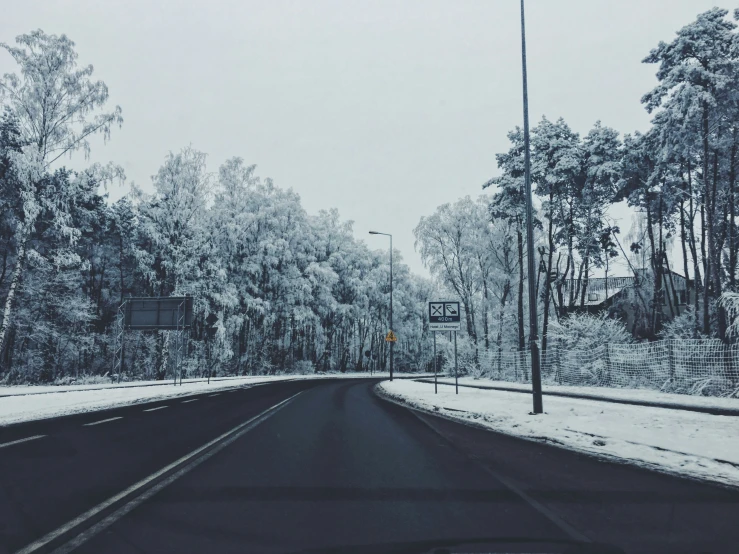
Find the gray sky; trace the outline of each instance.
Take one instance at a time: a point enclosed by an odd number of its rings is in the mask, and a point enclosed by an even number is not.
[[[412,231],[421,216],[431,214],[438,205],[481,192],[480,185],[497,173],[494,154],[508,149],[506,132],[522,122],[518,0],[204,1],[27,0],[5,4],[0,22],[0,41],[11,42],[18,35],[40,27],[47,33],[66,34],[76,43],[81,64],[91,63],[110,89],[111,105],[122,105],[125,123],[106,146],[94,144],[92,161],[113,161],[124,166],[129,180],[147,190],[166,153],[190,144],[209,154],[209,171],[215,171],[226,158],[237,155],[258,166],[258,174],[299,193],[309,213],[336,206],[344,219],[355,221],[355,234],[377,248],[386,246],[382,239],[367,236],[369,228],[393,234],[396,247],[414,271],[427,274],[414,250]],[[527,31],[531,121],[562,116],[577,131],[585,134],[596,119],[623,132],[646,129],[650,120],[639,98],[655,85],[655,68],[639,62],[661,40],[669,41],[679,28],[716,4],[716,0],[527,0]],[[0,72],[16,71],[10,57],[1,52]],[[78,168],[86,162],[81,155],[66,164]],[[114,200],[128,189],[116,187],[109,192]]]

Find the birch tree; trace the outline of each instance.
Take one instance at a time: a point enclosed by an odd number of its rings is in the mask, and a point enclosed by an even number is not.
[[[14,236],[15,260],[0,322],[0,352],[3,351],[13,312],[13,304],[29,250],[27,244],[37,218],[47,204],[54,202],[43,185],[42,178],[52,163],[66,154],[79,150],[89,153],[89,138],[96,134],[108,137],[113,126],[122,124],[122,113],[119,106],[109,113],[102,110],[108,99],[108,89],[104,82],[92,80],[93,69],[92,64],[78,69],[74,43],[65,36],[48,35],[40,30],[16,37],[17,46],[0,43],[18,65],[20,75],[6,74],[0,78],[0,101],[11,114],[16,123],[21,151],[13,153],[10,159],[13,174],[21,193]]]

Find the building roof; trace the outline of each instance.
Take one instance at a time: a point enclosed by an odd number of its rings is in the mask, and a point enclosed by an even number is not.
[[[623,290],[634,286],[635,282],[635,276],[626,276],[610,277],[606,279],[605,277],[589,278],[587,281],[587,288],[585,302],[584,306],[597,306],[612,298]],[[562,291],[565,298],[569,297],[570,288],[574,287],[575,291],[578,296],[576,304],[580,307],[579,297],[581,284],[579,283],[580,279],[567,279],[562,284]],[[646,277],[647,269],[645,268],[636,269],[638,275]],[[670,270],[669,272],[683,280],[686,280],[684,276],[674,271]],[[679,290],[678,286],[674,287]]]

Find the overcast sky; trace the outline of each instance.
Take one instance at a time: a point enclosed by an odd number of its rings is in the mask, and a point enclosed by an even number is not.
[[[370,228],[394,234],[394,244],[414,271],[426,273],[414,248],[412,230],[422,216],[431,214],[438,205],[481,193],[481,184],[497,173],[494,154],[507,149],[506,131],[522,123],[519,6],[518,0],[204,1],[27,0],[4,3],[0,26],[0,41],[11,43],[17,35],[39,28],[49,33],[68,35],[76,43],[81,64],[93,63],[96,76],[109,84],[111,104],[121,105],[125,121],[106,146],[94,144],[92,161],[114,161],[125,168],[128,179],[146,190],[166,154],[189,144],[209,154],[209,170],[215,172],[224,160],[235,155],[258,165],[258,174],[299,193],[309,213],[336,206],[344,219],[354,220],[355,234],[377,248],[386,246],[381,237],[368,237]],[[639,98],[655,85],[655,68],[639,62],[661,40],[670,41],[678,29],[717,3],[713,0],[526,0],[531,122],[562,117],[583,135],[597,119],[623,133],[647,129],[650,120]],[[16,71],[10,56],[0,52],[0,72]],[[65,163],[75,168],[87,163],[81,156]],[[111,199],[118,199],[128,187],[111,189]]]

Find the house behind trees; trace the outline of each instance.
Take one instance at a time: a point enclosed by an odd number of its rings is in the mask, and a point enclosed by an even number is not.
[[[635,337],[645,337],[652,326],[650,319],[657,316],[665,323],[684,312],[691,302],[691,290],[694,290],[692,281],[674,271],[663,268],[663,290],[655,297],[653,290],[653,278],[651,269],[638,269],[636,275],[582,279],[570,279],[559,282],[554,281],[552,285],[558,312],[560,316],[572,313],[606,313],[613,317],[622,319],[627,327]],[[582,287],[586,287],[584,296]]]

